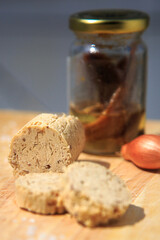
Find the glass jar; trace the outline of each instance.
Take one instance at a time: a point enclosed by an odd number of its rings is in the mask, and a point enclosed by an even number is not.
[[[84,151],[88,153],[97,154],[114,154],[118,153],[122,145],[130,141],[139,135],[144,133],[145,121],[146,78],[147,66],[147,49],[141,38],[142,33],[147,27],[149,22],[149,18],[147,14],[138,11],[120,10],[103,10],[99,11],[81,12],[70,16],[70,28],[74,31],[76,38],[71,47],[68,59],[69,102],[70,114],[76,115],[80,119],[84,126],[86,135],[86,143]]]

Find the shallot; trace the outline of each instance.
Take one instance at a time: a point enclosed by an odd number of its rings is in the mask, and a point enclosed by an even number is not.
[[[160,136],[156,135],[149,134],[145,134],[136,138],[130,142],[122,146],[121,150],[121,154],[124,159],[127,160],[131,161],[136,165],[141,168],[148,169],[159,169],[160,167]]]

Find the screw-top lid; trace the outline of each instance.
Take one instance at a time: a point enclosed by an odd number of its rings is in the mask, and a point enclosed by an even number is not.
[[[76,13],[70,16],[69,22],[69,26],[71,30],[78,32],[99,33],[127,33],[144,31],[148,26],[149,24],[149,15],[143,12],[134,10],[117,10],[111,9],[113,10],[95,10],[87,11]]]

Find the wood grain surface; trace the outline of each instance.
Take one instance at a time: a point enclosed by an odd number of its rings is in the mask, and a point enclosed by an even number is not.
[[[160,171],[146,171],[138,168],[130,162],[126,161],[119,157],[106,157],[90,155],[82,153],[79,158],[88,161],[96,161],[110,169],[124,180],[132,193],[132,203],[124,216],[116,222],[114,222],[104,227],[98,227],[93,229],[87,228],[77,223],[69,214],[61,215],[47,216],[35,214],[19,209],[16,204],[14,190],[14,179],[12,174],[12,170],[8,162],[7,158],[9,150],[9,144],[13,135],[27,122],[36,115],[36,113],[32,113],[9,111],[0,111],[0,240],[118,240],[152,240],[150,239],[159,240],[160,238]],[[148,121],[146,125],[147,133],[151,133],[160,134],[160,121]]]

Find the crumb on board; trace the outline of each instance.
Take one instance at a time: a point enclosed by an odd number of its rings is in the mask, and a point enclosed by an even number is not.
[[[27,234],[28,236],[32,236],[35,235],[37,228],[36,226],[30,225],[29,225],[27,229]]]
[[[21,220],[22,221],[26,221],[28,219],[26,217],[22,217]]]
[[[53,234],[49,234],[49,236],[47,233],[43,232],[41,232],[38,237],[37,239],[40,240],[64,240],[65,238],[65,236],[61,234],[62,235],[57,236]]]
[[[35,221],[35,219],[31,218],[29,220],[30,223],[34,223]]]
[[[10,142],[11,140],[11,136],[6,134],[2,134],[4,135],[0,135],[0,141],[3,142]]]

